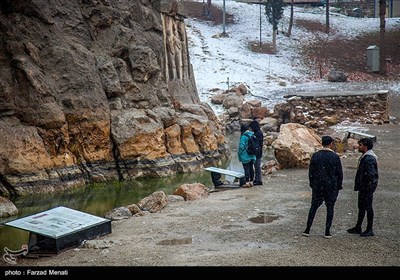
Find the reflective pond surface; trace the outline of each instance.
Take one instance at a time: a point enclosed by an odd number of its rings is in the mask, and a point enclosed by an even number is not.
[[[164,191],[165,194],[172,194],[181,184],[198,182],[208,186],[212,186],[211,177],[209,172],[198,172],[200,173],[183,174],[179,174],[173,177],[157,178],[146,178],[122,182],[109,182],[91,185],[69,192],[57,194],[36,195],[27,197],[21,197],[13,201],[19,211],[18,216],[10,218],[10,220],[34,214],[59,206],[63,206],[98,216],[103,217],[106,212],[117,207],[130,205],[138,202],[143,198],[156,191]],[[14,250],[20,249],[22,245],[28,243],[29,232],[7,226],[0,226],[0,249],[2,252],[4,247]],[[2,220],[3,223],[8,220]]]
[[[19,211],[18,216],[7,219],[12,220],[34,214],[59,206],[63,206],[98,216],[103,217],[106,212],[117,207],[138,203],[141,199],[156,191],[164,191],[165,194],[172,194],[181,184],[193,183],[197,182],[209,187],[212,187],[210,172],[206,171],[188,173],[186,174],[178,174],[170,177],[154,178],[144,178],[120,182],[109,182],[91,185],[72,191],[63,193],[40,195],[34,195],[26,197],[20,197],[13,201]],[[0,249],[3,253],[4,247],[14,250],[21,249],[21,246],[28,243],[29,232],[3,225],[0,228]],[[228,140],[230,145],[231,153],[231,160],[221,167],[236,171],[243,172],[242,164],[237,160],[237,149],[239,133],[230,135]],[[233,178],[226,177],[222,178],[233,182]],[[8,221],[4,219],[0,223]]]
[[[103,217],[106,212],[117,207],[138,203],[143,198],[156,191],[163,191],[167,195],[172,194],[180,185],[198,182],[203,184],[208,187],[213,187],[209,171],[200,171],[187,174],[178,174],[173,176],[158,178],[143,178],[135,180],[129,180],[122,182],[117,181],[93,184],[70,192],[41,195],[34,195],[26,197],[20,197],[13,201],[19,212],[17,217],[0,220],[1,223],[34,214],[59,206],[63,206],[98,216]],[[19,250],[23,244],[28,244],[29,232],[7,226],[0,225],[0,251],[4,252],[4,247],[14,250]],[[239,133],[228,135],[227,137],[231,152],[231,159],[220,167],[239,172],[243,172],[242,164],[238,160],[237,153],[237,149],[239,138]],[[268,152],[264,151],[264,162],[274,157]],[[223,175],[222,180],[227,180],[233,182],[233,177]]]

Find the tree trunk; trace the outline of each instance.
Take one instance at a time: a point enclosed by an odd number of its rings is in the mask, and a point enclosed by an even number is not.
[[[277,50],[276,45],[276,32],[278,31],[273,28],[273,51],[272,49],[274,55],[276,52],[276,48]]]
[[[289,38],[291,36],[291,32],[293,24],[294,12],[294,0],[291,0],[290,14],[290,18],[288,30],[287,34]]]
[[[379,71],[381,75],[387,75],[386,58],[385,36],[385,25],[386,5],[386,0],[379,0],[379,6],[380,26],[380,62],[380,71]]]
[[[329,0],[326,0],[326,33],[329,34],[330,30],[329,14]]]
[[[207,0],[207,4],[206,13],[208,17],[211,17],[211,4],[212,6],[211,0]]]

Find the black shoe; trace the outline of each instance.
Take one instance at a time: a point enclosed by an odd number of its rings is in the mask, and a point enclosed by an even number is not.
[[[347,232],[353,234],[361,234],[362,232],[361,228],[355,227],[348,229]]]
[[[218,187],[224,184],[223,182],[219,181],[214,183],[214,187]]]
[[[302,235],[308,237],[310,236],[309,231],[306,231],[302,232]]]
[[[374,234],[372,230],[367,230],[363,232],[359,235],[362,237],[367,237],[374,236]]]
[[[254,181],[253,183],[254,187],[256,185],[263,185],[262,181]]]

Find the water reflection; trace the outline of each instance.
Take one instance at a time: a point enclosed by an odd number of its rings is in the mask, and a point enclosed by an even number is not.
[[[72,191],[58,194],[34,195],[27,197],[19,197],[14,202],[19,211],[18,218],[30,215],[53,208],[57,206],[63,206],[99,216],[103,216],[108,211],[116,207],[125,206],[139,202],[143,198],[156,191],[163,191],[167,194],[172,194],[181,184],[198,182],[208,186],[212,186],[211,177],[209,172],[196,172],[188,174],[179,174],[173,177],[157,178],[144,178],[122,182],[109,182],[90,185],[86,187]],[[0,226],[0,251],[5,247],[13,250],[20,249],[22,245],[28,242],[29,233],[22,230],[6,226]],[[5,219],[0,222],[7,222]],[[12,220],[17,217],[11,217]]]
[[[202,172],[193,172],[189,174],[179,174],[170,177],[156,178],[144,178],[122,182],[109,182],[91,185],[72,191],[58,194],[36,195],[32,195],[28,197],[21,197],[13,201],[19,211],[18,218],[34,214],[58,206],[64,206],[98,216],[103,216],[108,211],[116,207],[125,206],[136,203],[141,199],[156,191],[164,191],[167,195],[173,193],[176,188],[185,183],[193,183],[198,182],[210,187],[212,186],[210,172],[204,171]],[[0,226],[0,249],[2,252],[4,247],[14,250],[20,249],[23,244],[27,244],[28,240],[28,232],[6,226]],[[243,172],[242,164],[238,161],[237,152],[238,142],[240,133],[228,135],[228,141],[231,151],[231,159],[221,167],[239,172]],[[226,176],[225,180],[233,181],[233,177]],[[7,220],[0,220],[1,224]],[[10,221],[18,217],[12,217]]]

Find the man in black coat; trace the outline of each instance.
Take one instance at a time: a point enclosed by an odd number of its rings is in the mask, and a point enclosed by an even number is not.
[[[325,238],[331,238],[332,236],[330,232],[334,214],[334,206],[338,196],[339,190],[342,189],[343,175],[342,166],[340,158],[333,150],[333,138],[329,136],[322,136],[322,149],[314,153],[311,158],[309,168],[309,183],[312,190],[312,196],[311,205],[308,216],[307,225],[305,230],[301,235],[309,236],[311,227],[318,208],[325,202],[327,212],[325,230]]]
[[[347,230],[350,233],[359,234],[364,237],[374,236],[373,229],[373,223],[374,213],[372,205],[373,203],[373,195],[377,187],[378,181],[378,177],[377,155],[372,151],[373,145],[373,141],[369,138],[363,138],[358,141],[358,149],[362,154],[359,160],[358,167],[355,178],[354,190],[359,192],[358,195],[358,218],[356,226]],[[366,213],[367,215],[367,229],[362,233],[362,224]]]

